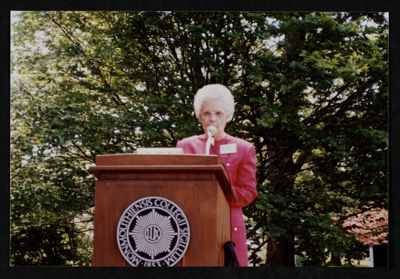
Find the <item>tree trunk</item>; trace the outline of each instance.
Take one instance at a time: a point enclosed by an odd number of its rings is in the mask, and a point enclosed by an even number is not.
[[[292,159],[295,148],[291,149],[286,147],[294,144],[297,140],[295,137],[287,138],[271,141],[269,153],[269,157],[272,158],[277,154],[281,154],[271,169],[271,174],[269,178],[269,190],[271,194],[277,193],[282,197],[286,197],[285,202],[279,199],[275,201],[273,198],[269,201],[279,212],[271,212],[267,220],[272,224],[278,225],[286,231],[283,235],[276,236],[270,239],[267,244],[267,251],[266,266],[284,266],[293,267],[295,266],[294,249],[294,233],[292,229],[293,224],[283,219],[281,214],[279,213],[285,209],[288,209],[288,205],[293,198],[292,194],[295,181],[295,175],[302,163],[301,162],[297,165]]]
[[[332,253],[331,256],[330,264],[333,266],[342,266],[342,265],[340,257]]]
[[[267,251],[266,266],[280,266],[293,267],[295,266],[294,251],[294,237],[286,235],[273,240],[268,241],[267,246]]]

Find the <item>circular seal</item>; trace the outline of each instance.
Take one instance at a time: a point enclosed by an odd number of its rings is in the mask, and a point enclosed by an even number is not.
[[[120,218],[117,229],[117,241],[119,249],[122,255],[129,264],[133,266],[173,266],[182,258],[186,251],[190,240],[190,230],[188,221],[183,211],[173,202],[165,198],[154,196],[150,196],[138,200],[131,204],[123,213]]]

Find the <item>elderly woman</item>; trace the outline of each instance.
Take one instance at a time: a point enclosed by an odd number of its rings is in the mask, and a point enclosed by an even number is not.
[[[205,134],[189,137],[182,140],[177,143],[177,147],[182,147],[185,153],[196,154],[204,154],[206,149],[207,139],[207,132],[210,126],[214,126],[215,142],[214,147],[210,147],[210,154],[219,154],[225,164],[226,169],[231,181],[232,196],[230,205],[231,209],[231,234],[232,240],[235,244],[235,252],[240,266],[248,266],[248,253],[246,241],[246,231],[243,216],[242,207],[249,205],[257,196],[256,183],[256,158],[254,145],[244,140],[231,136],[224,131],[226,124],[232,119],[234,111],[234,100],[230,91],[225,86],[218,84],[211,84],[203,87],[197,91],[194,100],[195,115],[201,124]]]

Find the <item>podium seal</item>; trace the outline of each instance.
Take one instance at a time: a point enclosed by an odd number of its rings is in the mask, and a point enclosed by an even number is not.
[[[138,200],[133,203],[123,212],[118,223],[117,232],[117,241],[120,252],[126,261],[133,266],[148,266],[152,267],[161,266],[174,266],[184,255],[189,244],[190,236],[190,230],[188,221],[183,211],[173,202],[165,198],[154,196],[150,196]]]

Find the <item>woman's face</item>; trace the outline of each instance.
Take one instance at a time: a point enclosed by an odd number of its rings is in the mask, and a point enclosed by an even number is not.
[[[210,124],[217,128],[217,133],[215,138],[218,140],[224,136],[224,131],[227,121],[228,123],[228,118],[223,108],[224,106],[223,101],[216,99],[208,100],[203,102],[201,107],[199,119],[198,119],[202,126],[204,131],[207,133],[207,128]]]

